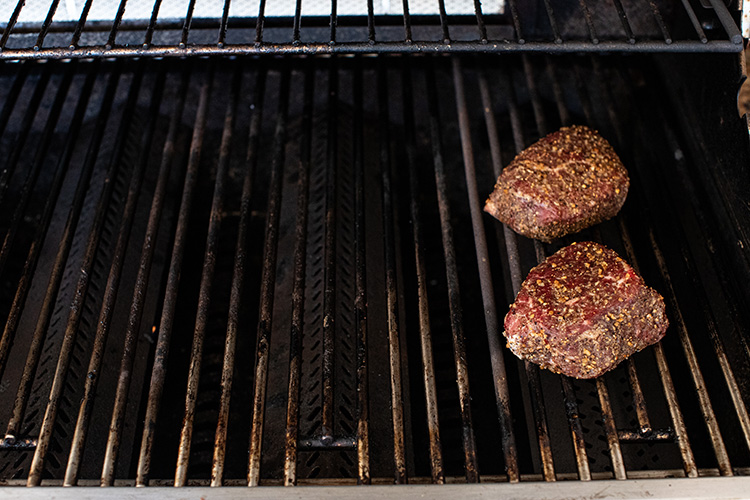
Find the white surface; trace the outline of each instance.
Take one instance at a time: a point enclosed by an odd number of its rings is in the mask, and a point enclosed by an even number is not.
[[[44,20],[51,4],[52,0],[27,0],[19,18],[19,22],[39,22]],[[93,0],[87,20],[112,20],[119,6],[119,0]],[[65,0],[60,2],[53,21],[77,21],[86,0]],[[128,0],[124,20],[150,19],[154,0]],[[220,18],[223,11],[224,0],[196,0],[194,18]],[[183,19],[190,0],[163,0],[159,14],[160,19]],[[230,17],[256,17],[260,0],[233,0],[230,5]],[[296,0],[267,0],[265,12],[266,16],[293,16],[295,12]],[[367,0],[337,0],[337,11],[340,16],[367,14]],[[403,0],[373,0],[375,15],[403,15]],[[302,0],[302,14],[308,16],[319,15],[330,16],[330,0]],[[412,15],[439,14],[438,0],[409,0],[409,10]],[[474,0],[445,0],[446,10],[449,15],[474,15]],[[482,5],[483,14],[498,14],[503,12],[505,0],[483,0]],[[0,0],[0,22],[5,22],[10,16],[18,0]]]

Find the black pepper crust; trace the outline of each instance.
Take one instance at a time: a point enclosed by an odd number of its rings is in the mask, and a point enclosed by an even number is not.
[[[563,248],[530,271],[507,315],[504,324],[508,346],[518,357],[528,360],[554,372],[585,379],[596,377],[612,369],[632,354],[660,340],[665,333],[668,325],[663,297],[644,284],[642,277],[612,250],[594,242],[581,242]]]
[[[484,210],[520,234],[546,242],[576,232],[614,217],[620,210],[627,196],[629,179],[627,171],[610,144],[595,131],[583,126],[562,127],[559,131],[546,136],[524,150],[504,169],[486,203]]]

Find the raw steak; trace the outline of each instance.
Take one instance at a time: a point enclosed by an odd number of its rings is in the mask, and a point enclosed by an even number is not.
[[[578,378],[594,378],[606,372],[634,353],[660,340],[668,327],[663,298],[654,290],[645,285],[642,278],[613,250],[593,242],[581,242],[561,249],[530,271],[507,315],[504,324],[508,346],[518,357],[528,360],[554,372]]]
[[[513,161],[504,169],[486,203],[484,210],[520,234],[546,242],[583,229],[611,218],[619,212],[625,200],[629,186],[629,179],[627,171],[609,143],[594,131],[584,126],[573,126],[563,128],[541,139],[517,155]]]

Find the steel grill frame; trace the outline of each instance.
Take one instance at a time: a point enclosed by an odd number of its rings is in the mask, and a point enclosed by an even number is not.
[[[715,356],[746,446],[750,451],[750,416],[699,275],[689,272],[713,353],[698,353],[670,271],[670,259],[662,249],[659,228],[646,216],[637,230],[624,214],[614,222],[626,259],[640,272],[644,254],[656,269],[681,353],[668,353],[684,359],[717,468],[699,467],[675,385],[662,341],[651,349],[670,423],[668,429],[654,425],[638,367],[632,357],[624,365],[638,428],[623,430],[616,420],[615,395],[604,376],[594,381],[612,472],[591,470],[574,381],[558,376],[576,472],[561,472],[554,457],[548,391],[538,367],[527,362],[516,363],[532,411],[527,417],[538,448],[538,474],[519,461],[520,437],[514,424],[518,401],[499,333],[498,274],[506,279],[505,287],[517,294],[528,259],[543,260],[550,249],[535,241],[531,247],[506,227],[497,232],[497,244],[507,257],[500,272],[493,268],[491,223],[481,212],[480,187],[491,181],[478,165],[477,136],[487,133],[486,149],[494,177],[502,170],[504,144],[520,151],[530,143],[529,130],[538,137],[552,130],[551,123],[574,123],[554,58],[522,55],[510,64],[502,63],[509,136],[501,136],[489,71],[474,59],[419,58],[418,64],[397,58],[309,60],[296,68],[288,59],[250,69],[253,85],[231,284],[210,479],[193,479],[188,469],[209,307],[227,198],[231,151],[238,149],[241,90],[249,69],[242,60],[211,62],[200,71],[192,61],[170,63],[103,61],[56,63],[38,70],[23,62],[7,95],[14,97],[33,82],[32,101],[20,123],[22,141],[15,144],[7,165],[31,163],[31,171],[11,170],[1,188],[5,194],[14,175],[24,174],[20,203],[10,218],[3,249],[12,247],[64,106],[74,109],[63,152],[55,168],[41,219],[31,244],[0,343],[4,368],[75,144],[87,151],[32,341],[4,442],[5,454],[35,449],[26,485],[94,485],[91,478],[78,478],[107,340],[124,345],[99,485],[105,486],[318,484],[423,483],[543,481],[749,475],[747,465],[733,467],[711,397],[712,381],[701,371],[705,356]],[[137,102],[143,91],[150,97],[140,141],[144,145],[130,179],[88,366],[74,432],[64,477],[50,480],[43,473],[73,347],[108,204]],[[200,189],[199,178],[213,116],[220,114],[221,124],[207,222],[206,245],[202,255],[196,320],[190,344],[184,412],[174,478],[150,477],[171,344],[185,341],[173,336],[180,281]],[[322,397],[322,435],[301,436],[299,407],[304,317],[311,155],[317,74],[328,73],[325,100],[327,136]],[[352,74],[353,129],[351,175],[354,180],[355,292],[356,392],[356,435],[337,435],[334,429],[336,276],[338,121],[343,105],[342,73]],[[93,224],[89,230],[57,365],[37,440],[22,433],[24,418],[49,320],[81,212],[105,132],[116,102],[124,106]],[[116,469],[137,344],[143,330],[142,313],[171,172],[183,168],[179,212],[170,246],[156,343],[144,394],[144,421],[132,477],[117,478]],[[491,374],[505,474],[481,474],[475,420],[472,416],[467,337],[458,253],[465,249],[454,233],[456,212],[471,218],[476,287],[480,292],[489,358],[485,361]],[[291,323],[280,327],[289,337],[283,448],[283,472],[280,478],[263,477],[264,428],[274,327],[274,307],[285,178],[290,168],[295,172]],[[390,407],[394,477],[372,476],[370,416],[370,389],[373,383],[367,347],[377,339],[367,316],[375,313],[368,303],[368,261],[382,257]],[[226,477],[225,466],[238,338],[244,288],[261,285],[254,367],[247,480]],[[455,374],[464,479],[446,473],[433,350],[434,328],[428,275],[444,272],[447,313]],[[620,151],[629,151],[629,139],[618,116],[610,69],[596,55],[573,62],[575,95],[587,124],[600,128]],[[419,354],[410,354],[409,363],[421,363],[423,395],[427,424],[429,477],[410,475],[408,416],[405,390],[409,383],[402,348],[404,335],[416,335]],[[683,469],[639,471],[627,468],[622,448],[632,442],[671,442],[679,452]],[[349,449],[356,457],[356,478],[298,478],[297,461],[312,449],[327,454]],[[150,205],[132,297],[117,293],[138,202]],[[248,283],[253,191],[267,192],[260,283]],[[160,111],[169,117],[153,199],[138,201]],[[419,175],[434,178],[441,249],[427,247],[425,233],[430,223],[420,202]],[[31,159],[21,155],[36,117],[43,115],[38,101],[56,76],[56,93],[42,130],[41,150]],[[185,166],[173,165],[189,87],[200,86]],[[637,146],[629,162],[634,190],[647,211],[656,211],[646,187],[651,177],[667,175],[647,171],[648,161]],[[279,81],[275,106],[268,162],[260,164],[268,75]],[[110,69],[95,109],[95,134],[78,139],[91,93],[103,65]],[[451,172],[445,123],[457,125],[463,173]],[[124,338],[111,338],[113,307],[118,300],[131,300]],[[290,150],[291,102],[296,88],[301,88],[301,135],[294,151]],[[400,311],[405,281],[414,281],[417,333]],[[374,146],[366,141],[365,88],[377,89],[369,105],[376,108]],[[381,227],[366,226],[366,199],[376,195],[383,211]],[[377,154],[379,190],[368,193],[367,153]],[[654,107],[672,147],[681,146],[664,108]],[[383,256],[372,255],[367,246],[367,228],[382,234]],[[426,133],[433,165],[419,165],[419,129]],[[466,184],[463,205],[458,211],[450,179],[460,174]],[[223,82],[229,82],[225,108],[212,112],[212,96]],[[82,68],[86,77],[78,96],[71,95],[71,78]],[[426,253],[440,254],[445,269],[427,271]],[[546,73],[553,87],[546,107],[538,83]],[[439,79],[452,82],[453,103],[443,103]],[[404,175],[396,176],[395,143],[403,148]],[[681,257],[688,270],[699,265],[684,244]],[[6,100],[0,123],[7,127],[15,105]],[[470,92],[476,91],[483,109],[472,118]],[[414,260],[414,276],[402,274],[404,255]],[[392,117],[391,100],[400,97],[403,116]],[[605,99],[593,103],[586,88],[595,85]],[[594,228],[591,238],[609,244],[611,236]],[[166,107],[161,98],[174,80],[176,91]],[[578,69],[586,65],[597,78],[586,83]],[[528,101],[525,111],[513,89],[521,85]],[[613,76],[620,82],[630,82],[628,70],[620,68]],[[649,247],[637,246],[630,232],[646,236]],[[404,138],[394,137],[393,120],[404,124]],[[267,186],[256,186],[260,168],[267,169]],[[400,93],[391,94],[393,74],[400,74]],[[144,89],[143,76],[155,74],[151,89]],[[115,100],[122,82],[128,82],[124,99]],[[636,124],[650,119],[643,110],[637,112]],[[425,95],[416,92],[418,82],[425,82]]]
[[[25,0],[19,0],[9,18],[3,22],[0,38],[0,59],[54,59],[108,57],[178,57],[202,55],[243,55],[390,53],[467,53],[543,52],[547,53],[598,52],[740,52],[743,46],[741,33],[725,3],[720,0],[709,0],[717,21],[722,27],[725,38],[709,39],[689,0],[682,0],[680,4],[697,38],[674,39],[656,2],[636,6],[644,12],[650,11],[663,39],[636,34],[621,0],[614,0],[613,6],[625,32],[624,38],[603,39],[597,32],[586,0],[580,0],[580,15],[587,27],[588,40],[569,38],[560,27],[550,0],[543,1],[551,33],[541,39],[527,38],[524,34],[520,12],[515,0],[508,0],[513,37],[488,38],[487,26],[504,25],[495,18],[486,21],[479,0],[475,0],[475,26],[471,28],[470,16],[453,16],[454,25],[446,12],[445,1],[439,0],[438,27],[443,35],[438,39],[413,39],[412,23],[419,18],[409,14],[408,2],[404,2],[403,24],[404,34],[402,40],[378,40],[376,24],[395,27],[399,16],[382,16],[376,19],[372,0],[367,1],[367,16],[338,17],[336,0],[331,0],[330,16],[327,21],[328,37],[317,35],[307,42],[301,40],[302,0],[297,0],[290,40],[282,42],[269,42],[263,39],[266,26],[285,22],[284,18],[265,18],[266,0],[260,1],[256,17],[232,21],[241,28],[256,28],[253,43],[227,43],[230,22],[229,13],[230,0],[225,0],[221,18],[193,20],[195,0],[189,0],[183,20],[166,20],[158,23],[160,28],[177,32],[179,40],[172,44],[158,45],[153,43],[161,1],[155,0],[150,20],[122,22],[128,0],[121,0],[112,21],[86,21],[93,0],[86,0],[78,22],[52,22],[60,0],[52,0],[45,22],[16,25]],[[337,28],[366,27],[367,35],[361,40],[337,41]],[[108,32],[105,43],[89,45],[80,43],[83,32]],[[118,32],[145,29],[144,39],[117,44]],[[38,34],[32,46],[8,44],[13,34]],[[194,43],[189,40],[191,28],[206,34],[214,32],[218,23],[218,33],[208,37],[217,41],[208,43],[204,40]],[[476,30],[478,37],[473,41],[451,39],[451,27],[467,32]],[[45,45],[45,40],[52,31],[56,34],[70,34],[69,42],[55,42]],[[306,18],[305,22],[313,26],[325,26],[325,19],[313,20]]]

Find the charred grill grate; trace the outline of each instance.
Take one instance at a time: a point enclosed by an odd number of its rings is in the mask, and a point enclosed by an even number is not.
[[[2,421],[8,427],[0,455],[0,473],[6,484],[54,485],[331,484],[630,478],[745,474],[750,471],[750,419],[746,410],[750,355],[743,332],[748,322],[743,293],[733,286],[743,270],[730,271],[715,248],[714,213],[699,201],[709,190],[699,158],[673,114],[664,87],[650,81],[656,62],[642,55],[627,68],[606,57],[520,58],[335,58],[294,64],[286,60],[176,61],[156,66],[146,61],[104,61],[9,65],[1,78],[0,140],[5,180],[1,187],[3,332],[0,342]],[[502,166],[539,136],[570,122],[598,127],[621,154],[634,182],[622,215],[574,238],[600,240],[623,255],[665,296],[672,325],[665,339],[596,381],[572,381],[519,361],[504,348],[500,331],[503,315],[528,270],[561,244],[543,245],[515,235],[481,212],[482,202]]]
[[[193,0],[175,5],[157,0],[152,4],[123,0],[119,3],[96,5],[92,14],[92,0],[86,0],[80,8],[71,0],[60,6],[59,0],[37,2],[27,5],[25,0],[6,0],[0,7],[0,59],[38,59],[151,56],[158,57],[195,55],[380,53],[491,52],[740,52],[743,44],[737,21],[739,12],[735,6],[732,12],[723,0],[710,0],[708,9],[697,0],[677,2],[632,0],[562,2],[554,7],[552,2],[492,2],[473,1],[473,10],[460,2],[438,2],[409,7],[409,2],[385,2],[376,9],[373,1],[349,5],[333,0],[328,8],[316,3],[275,1],[216,1],[204,5]]]

